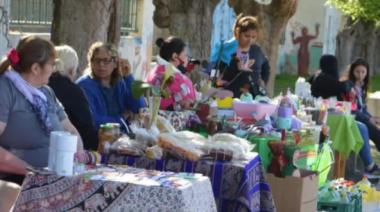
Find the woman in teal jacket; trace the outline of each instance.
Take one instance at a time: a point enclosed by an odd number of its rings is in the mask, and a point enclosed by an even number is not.
[[[242,87],[249,87],[250,92],[253,96],[266,94],[265,89],[269,80],[270,72],[269,62],[261,49],[255,42],[258,34],[258,29],[259,29],[257,21],[254,17],[238,15],[234,28],[234,37],[221,45],[217,45],[215,49],[212,50],[210,60],[212,65],[217,65],[221,73],[217,85],[232,91],[235,97],[240,97]]]

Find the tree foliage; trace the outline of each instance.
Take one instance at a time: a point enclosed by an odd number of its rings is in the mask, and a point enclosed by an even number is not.
[[[376,23],[376,25],[380,26],[380,0],[327,0],[327,3],[332,5],[336,7],[341,10],[344,14],[348,16],[354,20],[361,20],[367,22],[372,22]]]

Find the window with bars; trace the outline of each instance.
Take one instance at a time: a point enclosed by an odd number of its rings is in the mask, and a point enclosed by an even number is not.
[[[26,32],[50,32],[51,24],[53,16],[53,0],[12,0],[10,6],[10,30],[16,30]],[[121,0],[121,32],[124,36],[130,32],[137,32],[137,0]]]

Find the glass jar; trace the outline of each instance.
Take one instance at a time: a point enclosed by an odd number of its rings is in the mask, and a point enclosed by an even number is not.
[[[98,146],[98,151],[100,154],[107,153],[111,144],[115,139],[114,133],[114,128],[112,124],[106,123],[108,124],[104,124],[100,125],[100,128],[98,132],[99,143]]]

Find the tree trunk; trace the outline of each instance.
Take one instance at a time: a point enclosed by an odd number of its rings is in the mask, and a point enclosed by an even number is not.
[[[155,5],[154,22],[159,28],[168,28],[172,36],[173,35],[182,38],[188,45],[192,56],[197,59],[207,60],[210,53],[210,45],[212,29],[212,19],[213,11],[219,0],[154,0],[153,3]]]
[[[154,0],[153,2],[156,7],[154,15],[154,21],[157,26],[161,28],[168,28],[171,34],[181,37],[190,44],[190,48],[193,56],[202,59],[208,59],[210,52],[210,47],[212,24],[212,15],[215,7],[220,0],[212,0],[208,1],[200,0]],[[272,3],[266,6],[257,3],[253,0],[230,0],[229,2],[236,12],[238,14],[242,12],[246,15],[258,16],[258,19],[261,25],[258,42],[262,47],[269,59],[271,67],[271,76],[269,82],[268,89],[271,96],[273,94],[279,43],[289,18],[295,13],[298,0],[273,0]]]
[[[370,74],[379,73],[380,63],[380,59],[378,56],[380,53],[380,28],[375,27],[375,23],[358,21],[359,22],[353,22],[347,18],[345,27],[338,33],[337,38],[337,44],[336,55],[338,59],[339,63],[339,70],[343,71],[347,70],[347,66],[356,59],[354,58],[360,57],[365,58],[368,62],[370,66]]]
[[[66,44],[72,46],[77,51],[79,59],[79,70],[82,71],[87,67],[87,52],[91,44],[97,41],[108,42],[115,44],[117,47],[120,36],[120,13],[119,0],[54,0],[54,11],[51,36],[52,41],[57,45]]]

